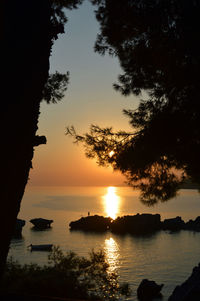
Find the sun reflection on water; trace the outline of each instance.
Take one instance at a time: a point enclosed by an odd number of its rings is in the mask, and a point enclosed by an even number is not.
[[[104,209],[107,215],[108,216],[114,219],[116,218],[118,213],[119,213],[119,206],[121,199],[116,193],[116,188],[114,187],[108,187],[107,190],[107,194],[103,196],[104,202]]]
[[[109,239],[105,239],[105,244],[104,249],[109,266],[109,270],[110,272],[114,272],[117,268],[119,265],[119,260],[118,262],[119,254],[119,247],[116,241],[111,237]]]

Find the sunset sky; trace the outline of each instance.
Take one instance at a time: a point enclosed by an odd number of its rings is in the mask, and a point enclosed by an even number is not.
[[[43,145],[36,148],[33,163],[33,169],[30,174],[29,185],[55,186],[88,185],[123,185],[124,177],[108,168],[98,167],[94,160],[90,160],[85,157],[83,150],[80,146],[74,145],[71,139],[65,135],[66,126],[70,125],[74,125],[78,133],[84,133],[88,131],[90,124],[97,124],[101,126],[112,126],[117,130],[121,129],[130,130],[128,120],[122,113],[122,108],[135,108],[137,105],[137,99],[132,96],[127,98],[121,96],[119,92],[114,91],[112,84],[117,80],[117,76],[121,71],[117,59],[108,56],[102,57],[93,51],[94,44],[99,28],[93,12],[94,9],[87,0],[78,10],[68,11],[67,14],[69,20],[66,27],[66,34],[60,35],[53,48],[52,55],[50,60],[51,66],[51,73],[57,70],[63,73],[70,70],[70,82],[68,90],[65,97],[60,103],[48,105],[42,102],[38,134],[47,136],[47,145]]]

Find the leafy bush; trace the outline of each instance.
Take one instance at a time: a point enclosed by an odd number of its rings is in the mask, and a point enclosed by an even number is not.
[[[8,260],[6,270],[0,289],[1,292],[17,293],[22,294],[30,294],[48,296],[53,296],[67,298],[106,300],[112,301],[122,299],[130,294],[130,290],[128,284],[120,285],[118,281],[118,274],[109,271],[109,266],[105,258],[105,254],[101,251],[96,252],[92,251],[89,255],[89,258],[81,257],[72,252],[64,254],[59,247],[54,247],[48,258],[50,264],[42,266],[35,264],[22,265],[11,259]]]

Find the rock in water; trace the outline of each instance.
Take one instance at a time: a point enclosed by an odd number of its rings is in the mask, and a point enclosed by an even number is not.
[[[26,222],[25,221],[25,220],[20,219],[16,219],[16,223],[13,235],[14,238],[21,238],[22,234],[22,229],[24,226]]]
[[[192,272],[191,276],[182,284],[181,285],[176,287],[173,292],[171,296],[169,297],[168,301],[199,301],[200,299],[200,265],[199,263],[198,267],[195,267]]]
[[[51,227],[51,223],[53,223],[53,220],[51,220],[40,218],[34,218],[36,219],[31,219],[30,221],[34,226],[36,228],[41,230],[46,229]]]
[[[76,230],[89,231],[93,231],[97,232],[106,231],[109,229],[112,219],[109,217],[105,217],[97,215],[92,216],[88,215],[87,217],[83,217],[80,219],[76,221],[72,221],[69,225],[71,230]]]
[[[178,216],[175,218],[166,219],[162,222],[162,226],[163,230],[179,231],[183,229],[185,229],[185,223],[182,219],[182,218]]]
[[[163,286],[163,284],[159,285],[154,281],[151,281],[147,279],[143,279],[140,284],[137,290],[137,295],[139,300],[142,301],[149,301],[155,298],[161,297],[161,293],[160,292]]]
[[[131,215],[120,217],[119,217],[112,222],[110,226],[112,232],[117,233],[130,233],[136,235],[144,235],[153,233],[161,229],[161,225],[160,216],[159,214],[146,214],[141,214]]]
[[[186,229],[189,230],[200,232],[200,216],[199,216],[193,221],[194,220],[189,220],[186,224]]]

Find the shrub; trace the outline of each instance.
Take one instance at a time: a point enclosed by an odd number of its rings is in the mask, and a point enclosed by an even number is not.
[[[81,257],[70,251],[64,254],[59,247],[54,247],[48,258],[50,264],[42,266],[35,264],[22,265],[17,262],[12,260],[12,258],[8,260],[5,274],[0,287],[0,291],[3,293],[7,292],[21,294],[29,294],[67,298],[74,298],[94,300],[107,300],[112,301],[121,299],[130,294],[130,287],[126,284],[120,285],[118,279],[117,273],[109,271],[109,266],[106,261],[105,254],[101,251],[96,252],[92,251],[89,255],[89,258]]]

